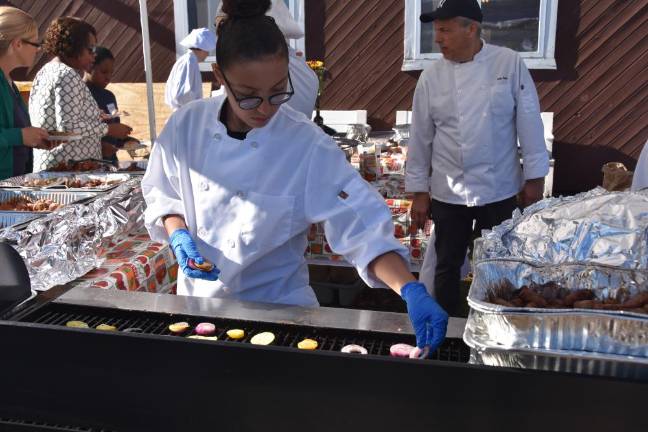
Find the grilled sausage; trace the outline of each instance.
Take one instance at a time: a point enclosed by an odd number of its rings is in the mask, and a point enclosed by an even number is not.
[[[524,286],[520,291],[520,298],[526,302],[529,308],[528,303],[534,303],[536,306],[533,307],[541,307],[543,308],[547,306],[547,301],[541,296],[529,288]]]
[[[595,298],[594,292],[588,289],[582,289],[578,290],[575,290],[565,297],[564,302],[565,306],[573,306],[577,302],[585,300],[591,300]]]
[[[637,294],[629,299],[623,303],[623,307],[628,309],[639,308],[643,307],[644,305],[648,305],[648,292],[643,292],[638,294]]]

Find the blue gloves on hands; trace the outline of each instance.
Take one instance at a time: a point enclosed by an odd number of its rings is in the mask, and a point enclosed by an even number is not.
[[[211,271],[203,271],[189,266],[189,258],[198,264],[203,264],[205,260],[200,254],[195,243],[187,229],[176,229],[169,237],[169,242],[174,252],[179,265],[185,275],[189,277],[213,281],[217,280],[220,272],[214,265]]]
[[[424,284],[414,281],[404,285],[401,290],[401,295],[407,305],[408,314],[412,323],[416,336],[417,346],[422,349],[426,346],[430,347],[429,354],[434,353],[444,340],[447,331],[448,315],[441,307],[428,293]]]

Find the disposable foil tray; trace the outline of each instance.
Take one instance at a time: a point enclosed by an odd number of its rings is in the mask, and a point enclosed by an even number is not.
[[[469,363],[473,364],[502,367],[507,367],[562,372],[647,381],[648,381],[648,359],[639,357],[624,356],[611,354],[604,354],[574,351],[525,349],[509,349],[490,347],[479,343],[469,337],[464,336],[464,340],[471,350]]]
[[[0,203],[23,196],[26,196],[35,200],[42,199],[49,199],[60,204],[66,205],[75,203],[85,199],[91,198],[96,196],[98,192],[72,192],[50,191],[34,191],[22,190],[0,189]],[[52,212],[35,212],[13,211],[0,211],[0,228],[4,228],[22,223],[45,215]]]
[[[465,329],[464,340],[470,339],[487,347],[499,349],[518,349],[583,351],[648,358],[648,315],[633,312],[583,309],[545,309],[502,306],[488,302],[489,292],[506,277],[516,287],[533,282],[540,284],[553,281],[571,290],[592,289],[598,298],[616,297],[622,289],[624,294],[631,295],[648,290],[648,272],[641,270],[631,270],[602,265],[572,264],[541,266],[515,259],[494,259],[476,262],[474,272],[475,276],[467,299],[471,309]]]
[[[32,173],[14,177],[0,181],[0,187],[7,188],[18,188],[30,190],[57,190],[69,192],[102,192],[112,189],[131,178],[128,174],[123,173],[95,173],[91,174],[81,173],[59,172],[44,172]],[[75,188],[68,187],[62,182],[67,179],[72,180],[78,179],[82,181],[99,180],[113,183],[96,186]],[[25,186],[30,181],[40,179],[60,179],[61,181],[50,185],[40,186]]]

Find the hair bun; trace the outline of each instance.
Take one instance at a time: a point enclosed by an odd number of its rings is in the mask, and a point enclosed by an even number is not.
[[[265,15],[271,6],[271,0],[222,0],[222,11],[226,14],[228,18],[233,20]]]

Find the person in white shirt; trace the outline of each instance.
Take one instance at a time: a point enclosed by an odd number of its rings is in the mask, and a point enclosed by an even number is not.
[[[517,205],[526,206],[542,198],[544,178],[549,169],[549,158],[545,146],[538,97],[532,78],[519,55],[510,49],[489,45],[480,39],[482,12],[476,0],[445,0],[435,11],[420,17],[423,22],[435,21],[435,41],[440,47],[444,58],[434,61],[421,75],[415,89],[406,172],[406,190],[415,194],[412,210],[412,222],[415,228],[423,227],[430,216],[434,222],[436,263],[434,282],[437,301],[452,315],[459,311],[459,275],[470,241],[480,234],[482,229],[489,229],[509,218]],[[517,145],[519,140],[523,164],[521,168]]]
[[[448,316],[407,269],[408,252],[394,237],[391,215],[383,199],[350,165],[335,143],[312,122],[286,104],[294,94],[288,66],[288,50],[284,37],[272,19],[264,15],[269,6],[270,0],[225,0],[222,5],[227,17],[218,28],[216,79],[227,89],[227,94],[191,103],[172,114],[154,147],[142,185],[146,201],[145,222],[152,239],[169,242],[179,262],[178,294],[308,306],[317,306],[318,302],[309,284],[308,268],[304,255],[307,244],[307,232],[311,224],[323,221],[328,241],[334,250],[355,266],[364,280],[371,286],[388,287],[401,294],[407,303],[419,348],[438,346],[444,338]],[[205,260],[215,265],[205,268]]]
[[[194,30],[179,43],[184,47],[188,48],[188,52],[178,58],[171,71],[167,80],[165,88],[165,103],[175,111],[182,106],[194,100],[202,99],[202,80],[199,67],[199,63],[205,60],[209,54],[209,52],[214,50],[216,45],[216,37],[214,33],[206,28],[193,29]]]
[[[308,119],[312,118],[317,96],[319,85],[319,81],[315,72],[308,66],[302,53],[288,46],[289,56],[289,69],[295,92],[294,96],[286,103],[291,107],[297,111],[303,113]],[[266,15],[273,18],[286,39],[300,39],[304,37],[304,33],[297,22],[293,19],[289,10],[283,0],[272,0],[272,4]],[[222,2],[219,6],[215,20],[216,29],[220,20],[226,16],[222,11]]]
[[[639,159],[635,168],[631,188],[632,191],[638,191],[648,187],[648,140],[644,145],[640,155]]]

